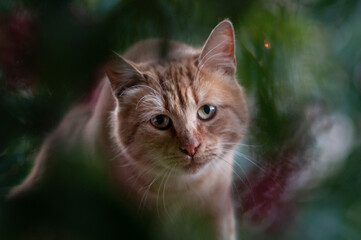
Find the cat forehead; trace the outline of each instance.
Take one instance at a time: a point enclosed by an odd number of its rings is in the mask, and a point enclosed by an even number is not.
[[[178,112],[183,112],[188,109],[194,107],[198,102],[198,95],[196,91],[195,76],[195,72],[192,71],[192,69],[183,67],[179,68],[169,68],[167,72],[163,75],[159,75],[159,84],[161,85],[161,89],[165,102],[166,108],[171,111]]]
[[[164,82],[165,80],[180,79],[193,79],[196,71],[197,71],[196,60],[190,58],[185,59],[175,60],[166,60],[158,61],[154,63],[149,63],[141,66],[141,71],[147,74],[147,73],[158,79],[159,82]]]
[[[230,94],[232,94],[227,83],[221,79],[221,76],[215,76],[212,74],[206,74],[194,72],[192,73],[182,74],[179,72],[175,73],[173,72],[168,74],[159,75],[156,81],[150,81],[151,86],[153,89],[157,89],[157,97],[163,102],[163,106],[167,111],[184,112],[187,110],[194,110],[200,104],[214,104],[219,105],[227,102]],[[154,90],[148,89],[149,92]]]
[[[147,114],[151,114],[149,110],[155,110],[159,113],[171,113],[179,116],[188,112],[196,111],[200,104],[212,104],[217,105],[224,104],[230,94],[228,87],[227,81],[224,76],[213,72],[202,70],[200,73],[193,58],[185,61],[176,61],[152,63],[140,66],[140,71],[146,76],[146,80],[148,87],[143,87],[142,92],[138,95],[140,99],[137,107],[144,106]]]
[[[175,104],[185,105],[185,103],[191,103],[196,102],[196,97],[194,92],[195,88],[195,84],[197,69],[195,65],[192,61],[184,61],[182,62],[173,62],[165,64],[160,64],[154,65],[148,68],[144,73],[149,76],[148,83],[153,85],[161,94],[166,100],[171,102]]]

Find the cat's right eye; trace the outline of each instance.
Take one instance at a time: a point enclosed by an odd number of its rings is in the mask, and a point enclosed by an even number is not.
[[[171,121],[169,117],[165,115],[157,115],[157,116],[151,119],[150,121],[153,126],[161,130],[164,130],[169,128],[171,124]]]

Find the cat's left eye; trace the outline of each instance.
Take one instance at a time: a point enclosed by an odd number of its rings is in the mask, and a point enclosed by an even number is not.
[[[211,105],[205,105],[201,107],[198,111],[198,118],[202,120],[209,120],[215,115],[216,111],[216,107]]]
[[[153,118],[152,117],[151,121],[150,121],[153,126],[161,130],[164,130],[169,128],[171,124],[171,121],[169,117],[165,115],[158,115]]]

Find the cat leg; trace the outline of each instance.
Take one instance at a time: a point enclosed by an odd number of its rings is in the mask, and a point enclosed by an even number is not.
[[[233,202],[231,198],[228,194],[223,194],[223,197],[221,197],[221,193],[218,199],[214,199],[209,206],[208,210],[206,210],[211,218],[212,225],[214,226],[214,230],[215,234],[217,240],[236,240],[235,215],[234,211]]]
[[[236,240],[235,225],[235,220],[233,207],[231,207],[231,210],[227,211],[228,212],[224,214],[216,219],[215,222],[217,234],[217,240]]]

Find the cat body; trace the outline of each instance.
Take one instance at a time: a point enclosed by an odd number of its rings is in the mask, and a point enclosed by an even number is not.
[[[192,208],[203,213],[214,227],[216,238],[222,240],[235,239],[235,224],[231,192],[233,165],[233,151],[245,134],[248,122],[248,113],[244,94],[235,77],[236,68],[234,52],[235,44],[232,24],[227,19],[215,27],[202,49],[196,49],[178,42],[155,39],[145,40],[134,45],[121,56],[117,56],[107,68],[107,75],[101,80],[88,101],[78,104],[67,114],[58,127],[47,139],[38,155],[33,169],[24,182],[12,191],[13,196],[33,188],[46,172],[51,158],[52,151],[59,142],[71,145],[79,142],[91,153],[101,154],[119,190],[144,211],[156,211],[158,216],[166,211],[170,213]]]

